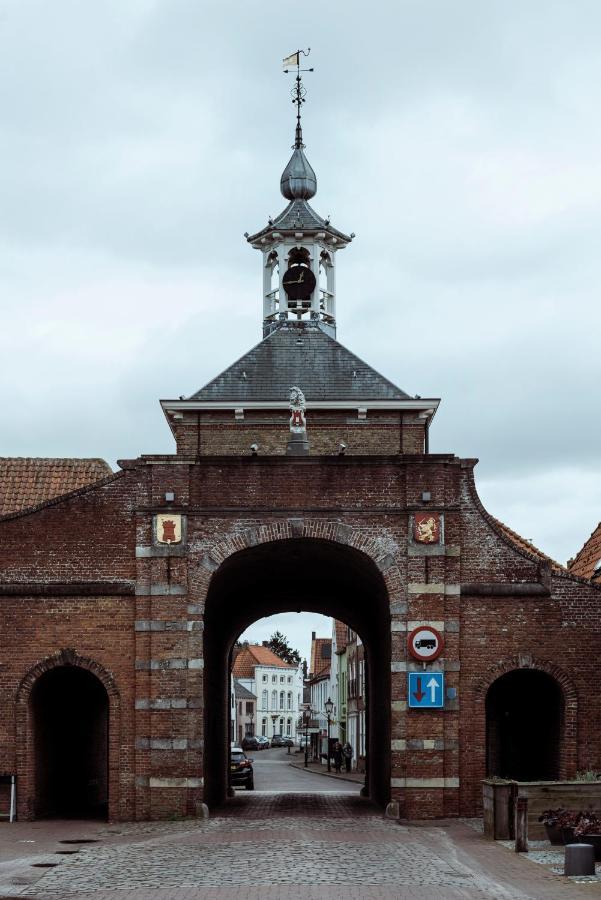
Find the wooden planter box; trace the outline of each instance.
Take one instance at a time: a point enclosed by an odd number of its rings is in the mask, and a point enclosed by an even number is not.
[[[484,834],[492,840],[511,840],[514,836],[514,799],[516,795],[517,782],[511,781],[484,780],[483,785],[483,804]]]
[[[528,798],[528,836],[530,840],[546,840],[546,833],[544,825],[537,820],[544,810],[561,807],[568,810],[586,810],[590,808],[597,814],[601,814],[601,782],[591,781],[559,781],[555,782],[521,782],[517,784],[519,796]]]
[[[577,811],[591,809],[601,816],[601,782],[580,781],[546,782],[522,782],[486,780],[483,783],[483,802],[484,832],[487,837],[496,840],[512,840],[514,836],[514,802],[518,795],[528,800],[528,839],[533,840],[545,840],[547,836],[544,825],[538,819],[542,812],[548,809],[561,807],[565,809]]]

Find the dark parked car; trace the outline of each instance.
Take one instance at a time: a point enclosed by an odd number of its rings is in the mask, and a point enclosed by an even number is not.
[[[241,745],[243,750],[253,750],[257,751],[261,749],[261,744],[259,740],[256,736],[246,736],[242,741]]]
[[[282,747],[293,746],[293,742],[291,738],[284,736],[280,734],[274,734],[271,739],[271,747]]]
[[[236,747],[232,747],[230,751],[230,769],[229,782],[231,786],[243,786],[248,790],[254,790],[254,773],[252,764],[253,760],[248,758],[242,748]]]

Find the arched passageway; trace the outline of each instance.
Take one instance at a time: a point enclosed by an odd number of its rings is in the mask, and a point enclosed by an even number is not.
[[[523,669],[510,672],[500,677],[490,686],[486,698],[487,748],[487,775],[504,777],[521,781],[554,780],[560,778],[560,757],[562,737],[563,707],[563,695],[560,685],[549,675],[543,671]]]
[[[390,789],[390,615],[387,591],[381,574],[371,559],[362,552],[331,541],[308,538],[299,538],[270,542],[235,553],[223,562],[212,578],[205,609],[204,655],[205,763],[204,780],[206,801],[211,807],[223,803],[227,795],[229,706],[229,673],[232,648],[237,637],[258,618],[288,611],[309,611],[331,616],[347,624],[360,635],[364,644],[367,663],[367,757],[366,788],[371,799],[380,804],[388,802]]]
[[[107,691],[97,677],[87,670],[73,666],[59,666],[43,674],[34,685],[30,699],[34,738],[35,794],[34,806],[36,818],[59,817],[105,817],[107,813],[108,795],[108,740],[109,706]]]

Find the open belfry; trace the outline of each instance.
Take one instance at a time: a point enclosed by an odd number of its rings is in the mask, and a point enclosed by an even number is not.
[[[354,238],[312,209],[318,183],[302,142],[300,54],[296,54],[296,125],[292,155],[280,178],[285,210],[246,238],[261,269],[255,298],[262,340],[208,384],[182,398],[160,401],[175,442],[174,453],[121,460],[115,473],[99,460],[3,459],[0,501],[0,772],[15,776],[17,815],[23,819],[103,812],[114,822],[200,815],[228,799],[230,671],[234,643],[251,622],[274,613],[304,610],[330,615],[360,635],[366,659],[366,795],[391,815],[413,818],[477,815],[482,805],[481,780],[488,774],[525,780],[570,779],[578,770],[601,769],[598,663],[601,652],[600,586],[574,576],[484,510],[473,479],[476,460],[429,452],[429,432],[440,400],[404,392],[336,340],[337,317],[344,316],[344,298],[337,295],[335,274]]]

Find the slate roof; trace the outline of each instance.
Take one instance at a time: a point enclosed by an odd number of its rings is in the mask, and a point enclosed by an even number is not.
[[[232,365],[189,398],[190,400],[236,402],[261,401],[287,401],[289,388],[297,384],[303,391],[307,401],[328,400],[407,400],[410,396],[397,387],[327,334],[317,324],[292,322],[282,325]]]
[[[232,667],[233,678],[254,677],[254,670],[257,665],[275,666],[288,669],[294,669],[297,667],[285,662],[272,651],[268,648],[261,645],[252,645],[244,646],[239,650]]]
[[[0,457],[0,516],[21,511],[103,479],[113,474],[109,465],[101,459],[61,458],[26,458]]]
[[[351,237],[336,229],[325,220],[303,199],[295,199],[271,222],[258,232],[248,237],[247,242],[252,243],[265,236],[271,235],[275,231],[323,231],[334,236],[347,243],[351,241]]]
[[[236,699],[243,700],[257,700],[256,696],[236,679],[234,679],[234,691]]]
[[[589,579],[596,578],[596,583],[601,580],[601,521],[594,530],[574,559],[568,566],[570,574]]]

